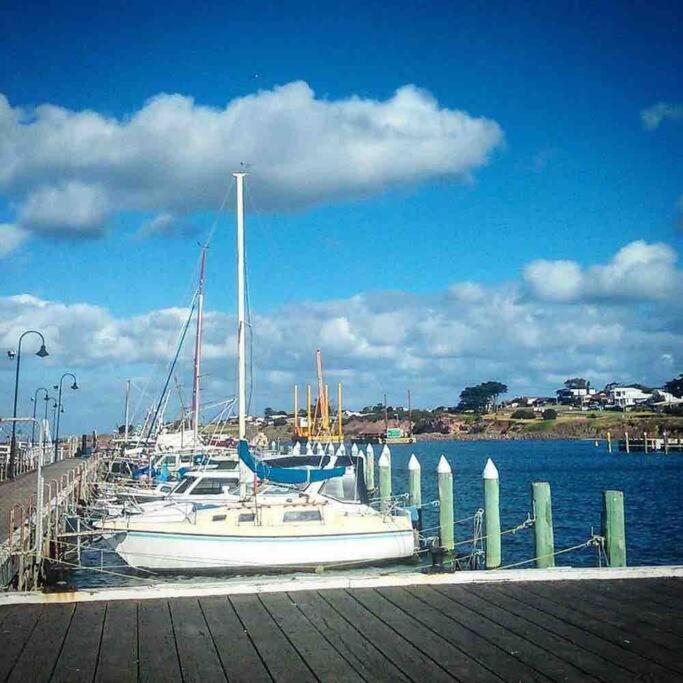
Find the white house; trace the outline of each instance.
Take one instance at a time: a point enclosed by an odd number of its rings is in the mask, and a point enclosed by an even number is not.
[[[644,392],[640,389],[633,387],[628,387],[616,386],[611,389],[609,393],[610,399],[613,404],[622,407],[626,407],[633,406],[646,401],[651,398],[652,394]]]

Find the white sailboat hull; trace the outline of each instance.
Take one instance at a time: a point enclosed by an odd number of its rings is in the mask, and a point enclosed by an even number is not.
[[[371,564],[412,557],[415,544],[413,530],[389,530],[383,532],[360,534],[325,534],[317,536],[227,536],[184,534],[149,531],[127,531],[109,538],[109,542],[119,555],[132,567],[159,570],[200,570],[222,569],[261,570],[276,568],[301,568],[322,566]]]

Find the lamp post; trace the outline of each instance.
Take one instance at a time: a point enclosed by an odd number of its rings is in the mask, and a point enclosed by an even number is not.
[[[66,372],[60,377],[59,384],[54,386],[56,390],[58,387],[58,407],[56,415],[55,435],[54,454],[54,461],[57,462],[59,438],[60,418],[61,412],[63,412],[62,402],[62,382],[65,377],[69,377],[73,378],[73,383],[71,386],[71,390],[76,390],[79,388],[77,382],[76,376],[70,372]]]
[[[16,455],[16,426],[19,380],[21,353],[21,346],[24,337],[29,334],[37,334],[41,340],[41,345],[36,355],[43,358],[49,355],[46,349],[44,336],[41,332],[34,330],[27,330],[20,335],[17,348],[13,412],[12,433],[10,450],[10,454],[8,478],[14,478]]]
[[[40,391],[44,391],[46,396],[45,400],[47,400],[48,392],[48,388],[40,387],[34,392],[34,396],[32,397],[33,407],[33,413],[32,417],[33,421],[32,423],[31,440],[31,445],[34,446],[35,434],[37,403],[37,396]]]
[[[44,399],[45,403],[44,412],[44,437],[42,449],[42,456],[45,463],[47,452],[47,439],[45,435],[45,432],[50,430],[49,429],[48,412],[50,401],[55,399],[47,394],[47,392]]]

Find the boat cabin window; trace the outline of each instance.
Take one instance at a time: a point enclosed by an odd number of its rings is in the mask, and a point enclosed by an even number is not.
[[[283,521],[286,523],[291,522],[305,522],[314,521],[321,522],[322,518],[320,510],[300,510],[298,511],[289,511],[284,513]]]
[[[180,481],[177,485],[173,490],[173,493],[181,493],[185,492],[188,488],[196,479],[188,477]]]
[[[166,455],[159,461],[158,466],[162,466],[164,465],[168,466],[171,465],[175,465],[176,461],[176,456],[172,455]]]
[[[223,493],[223,487],[229,485],[229,482],[223,479],[217,479],[205,478],[200,480],[198,484],[193,489],[190,495],[219,495]]]
[[[185,464],[192,463],[192,457],[191,453],[186,455],[181,455],[180,457],[180,461]]]
[[[254,513],[241,513],[238,518],[238,524],[247,523],[252,523],[255,521],[255,517]]]
[[[173,488],[172,485],[166,485],[160,487],[160,492],[164,493],[168,493],[172,492]]]

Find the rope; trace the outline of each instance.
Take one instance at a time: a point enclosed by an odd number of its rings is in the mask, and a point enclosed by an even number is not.
[[[586,541],[580,544],[574,546],[531,558],[530,559],[502,566],[495,569],[495,571],[520,566],[543,559],[560,555],[580,549],[597,545],[599,547],[602,537],[596,536],[592,536]]]

